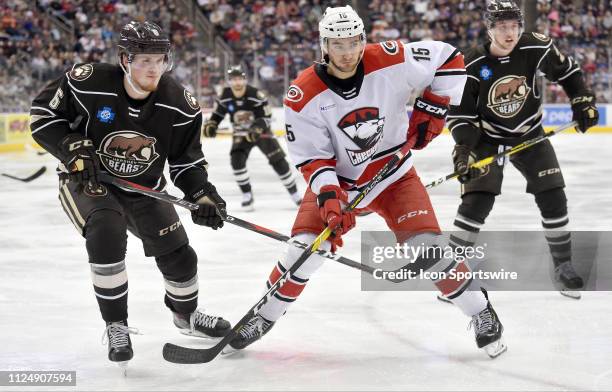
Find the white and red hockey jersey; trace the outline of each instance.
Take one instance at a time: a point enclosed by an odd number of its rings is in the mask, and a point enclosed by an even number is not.
[[[322,185],[335,184],[347,190],[351,199],[361,189],[406,141],[409,122],[406,105],[412,93],[430,87],[434,94],[450,97],[452,106],[460,103],[466,78],[463,55],[451,45],[437,41],[424,41],[405,44],[399,41],[388,41],[378,44],[368,44],[365,49],[354,91],[350,90],[348,94],[339,94],[329,80],[324,66],[315,64],[302,72],[289,88],[284,100],[284,109],[289,153],[293,161],[304,176],[312,191],[317,195]],[[412,159],[409,155],[360,203],[359,207],[365,207],[388,186],[405,174],[412,166]]]

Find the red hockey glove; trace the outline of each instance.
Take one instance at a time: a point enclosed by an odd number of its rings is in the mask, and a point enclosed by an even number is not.
[[[330,239],[333,251],[337,247],[341,247],[343,243],[341,236],[346,233],[355,226],[355,211],[344,212],[342,207],[348,203],[348,196],[346,192],[336,185],[324,185],[321,189],[317,199],[320,215],[322,219],[328,227],[336,227]]]
[[[408,132],[408,143],[415,149],[422,149],[441,133],[444,127],[446,117],[449,109],[450,98],[435,95],[428,89],[423,92],[423,97],[418,97],[415,102],[410,120]]]

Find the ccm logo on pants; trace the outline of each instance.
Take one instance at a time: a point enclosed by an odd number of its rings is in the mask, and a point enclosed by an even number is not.
[[[181,226],[181,222],[179,220],[168,227],[166,228],[164,228],[159,231],[159,235],[160,237],[165,235],[169,232],[172,232],[176,230]]]
[[[420,215],[426,215],[428,214],[428,210],[415,210],[417,211],[412,211],[403,215],[398,218],[397,223],[400,223],[407,219]]]
[[[538,177],[543,177],[547,175],[549,175],[556,174],[561,172],[560,168],[552,168],[550,169],[544,170],[539,172],[538,175]]]

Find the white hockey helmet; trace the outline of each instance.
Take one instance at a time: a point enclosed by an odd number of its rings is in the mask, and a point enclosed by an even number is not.
[[[366,40],[365,33],[364,23],[357,13],[352,7],[347,5],[340,7],[327,7],[319,24],[320,44],[324,62],[326,62],[327,50],[327,39],[332,38],[349,38],[357,36],[361,37],[364,44]]]

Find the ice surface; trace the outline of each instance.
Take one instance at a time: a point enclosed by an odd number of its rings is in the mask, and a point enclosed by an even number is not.
[[[99,343],[104,328],[93,293],[84,242],[61,209],[53,170],[29,184],[0,177],[0,370],[77,370],[77,390],[534,390],[612,390],[612,293],[587,292],[579,302],[552,292],[491,292],[492,301],[505,327],[508,352],[493,361],[476,348],[471,331],[465,330],[469,320],[457,309],[437,301],[433,292],[361,292],[359,272],[329,260],[313,277],[299,300],[264,339],[235,356],[221,357],[205,365],[177,365],[164,362],[160,352],[164,341],[201,348],[210,343],[178,334],[163,303],[163,281],[153,259],[145,258],[139,241],[130,235],[127,260],[130,290],[129,295],[130,326],[139,328],[145,335],[132,337],[135,353],[126,377],[106,359],[106,348]],[[187,211],[181,210],[180,215],[199,258],[200,306],[236,322],[261,296],[265,281],[284,245],[231,225],[217,232],[193,225]],[[610,230],[612,214],[610,168],[611,135],[563,134],[551,139],[557,151],[566,182],[572,228],[576,230]],[[290,230],[296,210],[277,177],[258,150],[248,160],[257,211],[250,213],[240,212],[240,194],[232,176],[229,161],[230,139],[205,140],[204,149],[210,163],[211,178],[228,202],[231,214],[287,234]],[[485,228],[493,230],[540,230],[539,214],[532,196],[524,193],[525,183],[516,169],[508,166],[503,190]],[[425,183],[450,172],[451,137],[442,136],[415,157],[416,167]],[[450,229],[459,202],[457,182],[448,182],[429,192],[442,228]],[[26,176],[42,165],[54,168],[53,158],[28,152],[0,155],[0,172]],[[347,235],[341,254],[359,260],[359,230],[385,230],[383,220],[373,215],[359,219],[357,229]]]

